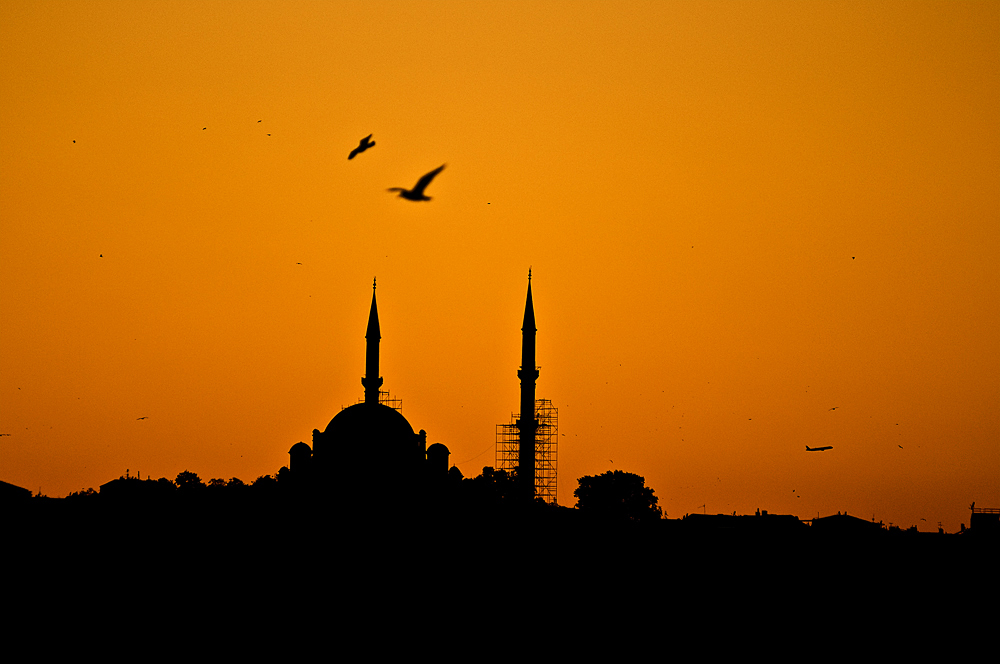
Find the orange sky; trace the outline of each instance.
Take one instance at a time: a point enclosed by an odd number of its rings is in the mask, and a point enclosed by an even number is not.
[[[968,523],[968,504],[1000,507],[1000,6],[996,3],[432,2],[4,2],[0,14],[0,433],[0,479],[56,497],[126,473],[173,478],[180,471],[248,481],[288,464],[287,450],[362,395],[365,331],[372,277],[378,276],[383,378],[411,424],[447,446],[466,477],[493,463],[494,428],[517,409],[520,327],[529,265],[538,325],[539,394],[560,408],[559,500],[572,506],[576,478],[616,468],[644,475],[668,515],[762,510],[808,517],[841,511],[928,531]],[[449,165],[427,190],[433,202],[416,204],[387,193],[443,163]],[[378,145],[351,162],[346,155],[369,132]],[[828,453],[805,453],[804,445],[834,445]]]

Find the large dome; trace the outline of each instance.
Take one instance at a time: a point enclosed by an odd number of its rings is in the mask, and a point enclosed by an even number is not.
[[[399,460],[408,459],[416,450],[417,440],[414,430],[402,414],[393,408],[382,404],[358,403],[343,410],[332,419],[323,433],[329,451],[344,459],[351,458],[358,461]]]
[[[413,436],[415,432],[402,414],[391,407],[381,404],[371,404],[362,402],[344,409],[331,420],[324,433],[345,440],[362,440],[377,437],[394,437]]]

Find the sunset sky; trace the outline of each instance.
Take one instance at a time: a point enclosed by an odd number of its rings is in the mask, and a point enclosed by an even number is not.
[[[26,2],[2,0],[0,4],[0,440],[0,479],[55,497],[125,475],[174,478],[180,471],[250,481],[288,464],[288,449],[362,396],[366,321],[375,276],[381,325],[381,375],[412,426],[446,445],[466,478],[493,464],[495,428],[518,409],[521,322],[530,266],[538,332],[539,395],[559,407],[559,503],[572,506],[577,477],[618,469],[643,475],[668,515],[767,511],[809,518],[841,511],[906,527],[954,532],[969,521],[969,503],[1000,508],[1000,2]],[[448,165],[427,189],[431,202],[406,202],[385,189],[410,186],[440,164]],[[377,145],[349,162],[346,155],[370,132]]]

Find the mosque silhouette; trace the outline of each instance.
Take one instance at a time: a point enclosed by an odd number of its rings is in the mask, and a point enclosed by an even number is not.
[[[364,388],[364,400],[343,409],[329,422],[324,431],[313,429],[312,448],[304,442],[295,443],[289,451],[289,468],[293,477],[335,494],[348,501],[361,494],[363,484],[372,482],[371,475],[358,470],[377,468],[380,482],[385,486],[395,487],[395,492],[413,492],[430,483],[441,482],[447,477],[450,451],[441,442],[427,446],[427,433],[423,430],[416,432],[404,416],[386,391],[382,391],[383,379],[379,374],[379,346],[381,337],[374,283],[366,336],[366,372],[361,381]]]
[[[373,292],[366,334],[366,369],[361,381],[364,388],[363,400],[338,412],[323,431],[313,429],[312,447],[302,441],[290,447],[288,469],[295,485],[312,487],[346,506],[359,506],[372,500],[371,483],[376,480],[393,493],[378,495],[390,503],[403,496],[416,496],[444,483],[449,475],[449,449],[440,442],[427,446],[427,433],[422,429],[416,432],[400,411],[400,401],[390,398],[388,392],[382,390],[383,379],[379,374],[379,348],[381,337],[374,281]],[[527,296],[522,331],[522,365],[518,373],[521,384],[521,413],[535,413],[535,383],[539,374],[535,361],[535,324],[529,271]],[[522,495],[530,501],[535,494],[536,435],[539,429],[539,419],[530,416],[518,418],[513,426],[518,431],[516,471]]]

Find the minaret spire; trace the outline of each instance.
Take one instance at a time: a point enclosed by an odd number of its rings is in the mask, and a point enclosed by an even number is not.
[[[527,295],[522,328],[522,356],[521,367],[518,373],[521,385],[520,416],[517,422],[519,433],[519,448],[517,477],[525,494],[534,499],[535,437],[538,424],[535,415],[535,384],[539,374],[535,362],[535,341],[536,331],[531,289],[531,271],[529,267]]]
[[[379,390],[383,383],[383,379],[379,375],[379,353],[380,331],[375,293],[376,284],[373,277],[373,294],[367,330],[365,337],[367,341],[366,348],[366,374],[361,381],[365,389],[365,404],[379,404]]]

